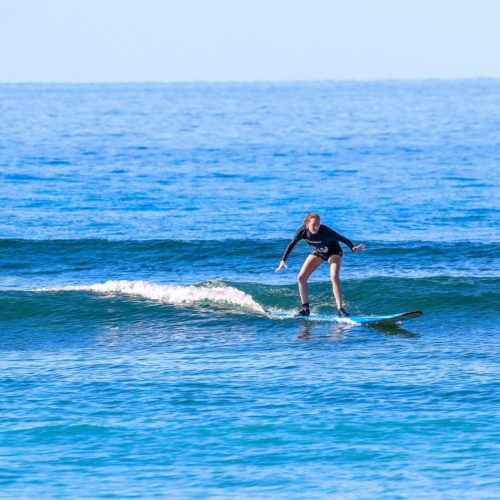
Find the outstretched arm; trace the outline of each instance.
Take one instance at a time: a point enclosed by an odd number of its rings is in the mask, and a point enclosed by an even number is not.
[[[301,226],[296,232],[293,238],[287,247],[282,258],[278,267],[279,268],[276,268],[275,272],[280,272],[283,267],[287,268],[288,269],[286,265],[286,260],[293,249],[299,240],[300,241],[304,236],[304,226]]]
[[[347,238],[339,233],[330,228],[329,228],[337,239],[341,242],[345,244],[354,252],[360,252],[364,250],[365,250],[366,246],[363,244],[359,244],[355,246],[352,241]]]

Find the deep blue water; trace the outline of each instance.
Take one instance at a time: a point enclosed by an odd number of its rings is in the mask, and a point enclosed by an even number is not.
[[[4,498],[205,498],[209,497],[274,498],[500,498],[499,464],[499,223],[500,80],[463,81],[128,85],[0,85],[0,365],[0,496]],[[290,238],[308,211],[320,212],[322,221],[368,249],[360,255],[345,251],[342,273],[346,309],[359,314],[379,314],[421,309],[424,316],[397,326],[370,328],[354,325],[270,320],[264,310],[293,311],[299,304],[295,277],[310,249],[301,241],[288,260],[289,270],[273,273]],[[334,313],[328,270],[324,265],[311,278],[311,305],[314,312]]]

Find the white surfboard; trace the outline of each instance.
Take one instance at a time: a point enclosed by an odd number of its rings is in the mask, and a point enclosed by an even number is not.
[[[396,323],[418,317],[422,315],[423,311],[411,311],[389,315],[367,316],[357,316],[341,317],[334,315],[311,314],[310,316],[296,316],[292,313],[269,313],[269,318],[280,319],[290,319],[323,322],[353,323],[362,324]]]

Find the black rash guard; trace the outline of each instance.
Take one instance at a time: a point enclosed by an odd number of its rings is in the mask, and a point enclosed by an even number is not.
[[[316,234],[312,234],[307,230],[305,225],[300,226],[284,253],[282,260],[285,262],[297,242],[303,239],[315,249],[312,254],[322,258],[323,260],[327,261],[330,256],[334,254],[342,256],[343,253],[339,243],[342,242],[348,246],[352,250],[354,246],[352,242],[326,225],[320,224],[320,228]]]

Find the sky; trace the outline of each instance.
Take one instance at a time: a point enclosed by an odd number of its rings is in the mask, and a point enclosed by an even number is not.
[[[0,0],[0,82],[157,82],[224,81],[358,80],[500,77],[500,1],[496,0]]]

